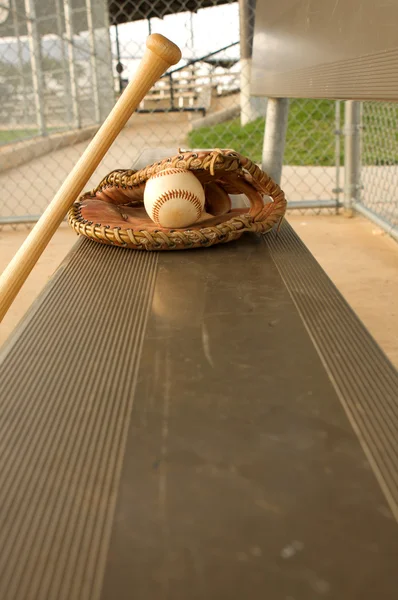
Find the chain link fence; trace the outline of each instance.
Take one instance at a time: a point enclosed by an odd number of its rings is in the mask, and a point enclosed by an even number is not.
[[[250,83],[255,1],[209,0],[137,0],[127,2],[116,0],[0,0],[0,89],[2,100],[0,110],[0,223],[34,222],[47,206],[134,73],[144,52],[149,33],[160,32],[176,42],[182,50],[183,60],[169,71],[151,90],[115,142],[87,185],[92,188],[108,172],[116,168],[129,168],[144,148],[158,148],[167,155],[181,148],[232,148],[261,163],[267,100],[250,96]],[[337,211],[342,199],[343,154],[341,102],[322,100],[291,100],[282,180],[291,208]],[[395,117],[392,108],[384,109],[373,104],[363,106],[364,136],[363,202],[376,202],[389,220],[396,215],[391,187],[378,184],[382,169],[390,169],[388,179],[395,186],[393,164],[375,164],[374,145],[382,141],[393,154],[394,133],[387,137],[382,133]]]
[[[74,128],[81,128],[94,123],[100,123],[106,116],[114,102],[111,50],[109,36],[109,20],[104,0],[89,0],[74,6],[70,0],[1,0],[3,15],[3,23],[0,16],[0,74],[2,101],[0,109],[0,123],[2,134],[0,140],[2,144]]]
[[[361,127],[361,155],[360,188],[356,208],[380,225],[398,240],[398,105],[394,103],[385,103],[367,102],[362,104]]]

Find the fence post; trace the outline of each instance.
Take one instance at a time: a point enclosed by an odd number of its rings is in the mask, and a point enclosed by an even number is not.
[[[286,98],[269,98],[268,100],[264,135],[262,161],[262,168],[276,183],[280,184],[281,179],[287,127],[289,106],[289,100]]]
[[[256,0],[239,0],[240,45],[240,95],[241,117],[241,125],[244,126],[259,117],[264,117],[267,103],[267,99],[263,97],[255,97],[251,96],[251,81],[252,55],[254,28],[255,12]]]
[[[44,110],[43,83],[43,75],[41,62],[40,39],[37,26],[35,6],[34,0],[25,0],[25,8],[27,20],[27,28],[29,45],[33,87],[37,125],[39,130],[39,134],[43,136],[46,135],[46,128]]]
[[[87,22],[89,34],[90,58],[91,80],[94,103],[94,118],[96,123],[101,123],[101,114],[100,107],[97,62],[97,55],[95,37],[92,0],[86,0],[86,4]]]
[[[335,104],[335,170],[335,188],[332,190],[335,195],[336,205],[336,214],[338,214],[340,203],[340,195],[343,190],[341,187],[340,175],[341,173],[341,139],[342,135],[341,124],[341,101],[336,99]]]
[[[345,139],[344,198],[344,214],[349,217],[352,217],[354,212],[354,204],[359,201],[360,193],[361,159],[360,152],[361,140],[360,136],[361,122],[361,102],[349,100],[345,104],[345,120],[344,133]]]
[[[110,33],[110,21],[108,0],[102,0],[100,6],[102,6],[103,21],[105,30],[104,40],[105,52],[105,59],[101,60],[110,67],[106,69],[107,78],[104,78],[103,70],[101,70],[101,74],[99,78],[99,82],[101,90],[103,89],[102,83],[104,80],[108,81],[107,93],[108,102],[104,104],[101,96],[101,114],[107,116],[116,100],[115,89],[112,66],[113,62],[112,49]]]
[[[80,113],[77,83],[77,77],[75,65],[74,43],[73,36],[73,15],[70,0],[63,0],[64,4],[65,27],[67,43],[68,43],[68,58],[69,72],[71,96],[72,100],[73,122],[73,126],[78,130],[81,126]]]
[[[173,82],[172,73],[170,72],[168,76],[169,77],[170,93],[170,105],[172,110],[176,109],[175,108],[174,99],[174,95]]]
[[[71,99],[70,84],[68,73],[68,68],[65,49],[64,38],[61,4],[61,0],[56,0],[55,7],[56,11],[57,29],[61,49],[63,84],[63,101],[65,108],[65,116],[66,124],[69,125],[72,121],[72,109],[70,99]]]
[[[20,82],[22,90],[23,102],[23,107],[24,123],[28,125],[29,123],[29,111],[28,106],[29,102],[25,82],[25,78],[23,56],[23,50],[21,42],[18,18],[18,13],[16,4],[16,0],[12,0],[11,4],[11,8],[13,21],[14,31],[17,42],[18,65],[20,70]]]

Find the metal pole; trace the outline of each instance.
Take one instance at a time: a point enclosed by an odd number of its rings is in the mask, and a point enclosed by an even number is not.
[[[251,115],[250,96],[251,62],[253,37],[250,17],[251,13],[251,0],[239,0],[240,50],[240,95],[241,117],[241,125],[243,126],[253,120]]]
[[[92,85],[94,104],[95,123],[101,123],[101,116],[98,81],[97,60],[93,20],[93,13],[92,0],[86,0],[87,21],[89,34],[90,54],[90,61]]]
[[[344,212],[346,216],[351,217],[354,211],[353,204],[359,201],[360,193],[360,133],[361,109],[361,103],[357,101],[350,101],[345,102],[345,125],[344,129],[345,139],[345,172],[344,195]]]
[[[119,40],[118,27],[116,23],[115,26],[115,38],[116,42],[117,60],[116,71],[117,69],[119,80],[119,91],[121,94],[123,90],[122,79],[123,66],[120,59],[120,49]]]
[[[109,64],[109,70],[106,70],[107,76],[101,75],[101,81],[109,81],[109,86],[106,84],[108,102],[103,105],[105,114],[109,113],[108,104],[111,108],[116,100],[114,81],[112,63],[113,65],[112,44],[111,46],[110,28],[109,7],[108,0],[102,0],[103,14],[103,19],[106,32],[104,39],[106,50],[104,54],[106,58],[104,62]]]
[[[72,124],[72,109],[70,100],[71,100],[70,82],[68,74],[67,63],[65,48],[64,43],[63,28],[63,24],[61,4],[61,0],[56,0],[56,8],[57,30],[61,45],[62,68],[63,74],[63,97],[65,108],[66,116],[66,120],[67,124]]]
[[[34,0],[25,0],[25,8],[27,20],[27,29],[30,53],[34,97],[36,113],[37,124],[40,135],[45,136],[46,134],[46,128],[44,110],[43,85],[43,76],[41,67],[40,52],[40,38],[38,33]]]
[[[252,56],[254,28],[254,23],[256,0],[239,0],[240,36],[240,94],[241,116],[241,125],[243,126],[259,117],[264,117],[266,110],[267,102],[266,98],[255,97],[251,96],[251,78]]]
[[[36,223],[40,219],[41,215],[27,215],[21,216],[13,215],[6,217],[0,217],[0,225],[4,225],[25,224],[29,224]]]
[[[172,110],[174,110],[175,107],[174,102],[174,95],[173,82],[172,73],[169,73],[169,77],[170,93],[170,105]]]
[[[188,77],[190,74],[191,78],[188,84],[188,92],[191,92],[195,90],[197,86],[196,85],[195,73],[196,69],[196,64],[192,64],[190,69],[188,69]],[[193,17],[193,13],[191,12],[189,13],[190,19],[190,44],[191,50],[193,57],[195,56],[194,45],[195,41],[194,36]],[[193,98],[190,98],[188,102],[193,101]],[[181,95],[180,98],[184,98]],[[180,93],[182,93],[181,91],[180,89]],[[184,102],[184,100],[181,101]]]
[[[337,100],[335,103],[335,187],[334,191],[336,200],[336,215],[338,212],[338,208],[340,204],[340,194],[342,190],[340,186],[340,170],[341,138],[341,101]]]
[[[68,46],[68,57],[69,73],[73,119],[73,126],[78,129],[81,127],[80,112],[79,104],[78,100],[77,79],[75,65],[73,38],[73,31],[72,12],[70,0],[63,0],[65,17],[65,29]]]
[[[288,210],[296,209],[300,210],[305,209],[313,209],[332,208],[336,208],[336,200],[330,199],[319,199],[315,200],[310,200],[288,201]],[[337,208],[341,205],[337,204]]]
[[[276,183],[280,184],[281,180],[287,126],[289,106],[289,100],[285,98],[269,98],[268,100],[263,147],[262,168]]]
[[[17,46],[18,60],[20,72],[20,81],[22,89],[22,95],[24,122],[28,124],[29,120],[28,100],[24,74],[24,68],[22,48],[19,31],[18,14],[16,4],[16,0],[12,0],[11,8],[12,12],[14,31],[17,42]]]
[[[191,10],[189,14],[190,22],[190,43],[192,51],[193,51],[194,47],[194,37],[193,18],[193,13]]]

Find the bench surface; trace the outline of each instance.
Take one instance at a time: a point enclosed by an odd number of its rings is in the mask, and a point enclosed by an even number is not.
[[[398,490],[397,453],[397,373],[287,222],[278,234],[248,235],[237,242],[213,248],[173,253],[146,253],[105,246],[81,238],[2,350],[0,372],[0,503],[1,509],[0,596],[3,600],[64,599],[72,600],[235,599],[311,600],[322,597],[340,600],[396,600],[398,540],[396,526]]]

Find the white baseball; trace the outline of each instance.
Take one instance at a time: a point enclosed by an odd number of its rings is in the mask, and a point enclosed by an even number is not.
[[[195,223],[201,216],[205,203],[205,193],[202,185],[192,172],[181,168],[171,167],[157,173],[146,182],[144,193],[144,206],[149,216],[157,225],[167,228],[177,228],[186,227]]]

